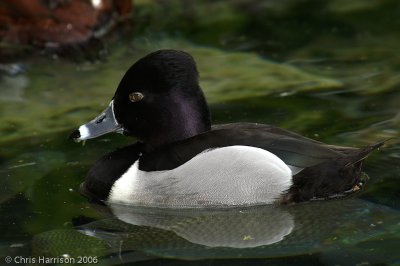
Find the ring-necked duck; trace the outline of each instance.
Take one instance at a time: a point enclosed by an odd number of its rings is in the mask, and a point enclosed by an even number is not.
[[[195,62],[191,56],[185,52],[173,50],[160,50],[145,56],[130,67],[122,79],[108,108],[97,117],[71,134],[71,138],[79,141],[89,139],[111,132],[122,132],[140,140],[134,144],[117,150],[102,157],[91,169],[81,187],[82,193],[92,199],[113,203],[165,207],[202,207],[301,202],[317,198],[327,198],[351,192],[360,185],[362,160],[372,151],[383,144],[378,143],[361,149],[328,145],[270,125],[251,123],[237,123],[211,126],[209,109],[203,93],[198,83],[198,74]]]

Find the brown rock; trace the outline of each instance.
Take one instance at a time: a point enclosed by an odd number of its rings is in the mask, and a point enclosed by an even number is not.
[[[49,1],[37,0],[3,0],[0,6],[0,37],[4,42],[19,44],[32,44],[36,46],[57,48],[58,47],[85,43],[95,36],[96,31],[105,26],[105,32],[118,22],[118,17],[128,15],[132,10],[132,0],[101,0],[97,1],[77,0],[53,0]]]

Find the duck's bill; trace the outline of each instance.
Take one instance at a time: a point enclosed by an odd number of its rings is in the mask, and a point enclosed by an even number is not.
[[[112,132],[123,132],[123,128],[117,121],[115,117],[113,101],[111,101],[109,106],[98,116],[94,119],[87,123],[79,127],[80,128],[71,133],[70,138],[76,141],[81,141],[93,138]]]

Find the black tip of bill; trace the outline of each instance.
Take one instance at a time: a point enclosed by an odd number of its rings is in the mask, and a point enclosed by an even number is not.
[[[76,141],[81,137],[80,132],[77,128],[76,130],[75,130],[69,135],[68,139]]]

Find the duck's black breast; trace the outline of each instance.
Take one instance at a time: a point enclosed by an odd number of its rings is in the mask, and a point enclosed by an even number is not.
[[[264,149],[276,155],[287,164],[298,167],[304,168],[319,164],[342,156],[344,154],[320,142],[312,140],[294,133],[269,125],[250,123],[235,123],[233,124],[216,125],[209,131],[187,139],[167,145],[162,148],[146,153],[142,156],[139,164],[139,168],[144,171],[169,170],[177,167],[183,164],[201,152],[208,149],[237,145],[250,146]]]
[[[136,143],[122,148],[108,154],[99,159],[91,168],[86,177],[85,182],[81,185],[80,192],[85,196],[92,200],[99,201],[103,201],[107,199],[112,186],[116,180],[120,178],[139,157],[144,145],[138,142]]]

